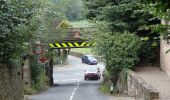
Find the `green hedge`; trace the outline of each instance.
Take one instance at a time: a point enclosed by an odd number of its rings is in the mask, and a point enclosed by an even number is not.
[[[45,68],[44,64],[39,64],[37,61],[37,56],[31,56],[30,59],[31,64],[30,62],[31,73],[31,77],[32,81],[31,87],[26,85],[25,86],[25,92],[24,90],[25,94],[33,94],[45,88],[46,86],[47,88],[47,81],[48,79],[46,75],[45,74]]]
[[[138,54],[140,47],[140,39],[136,36],[134,34],[127,32],[123,32],[125,33],[106,33],[99,36],[96,41],[97,41],[96,47],[95,48],[98,54],[104,57],[107,71],[108,71],[111,76],[113,82],[116,86],[117,79],[120,72],[125,69],[130,69],[139,61]]]

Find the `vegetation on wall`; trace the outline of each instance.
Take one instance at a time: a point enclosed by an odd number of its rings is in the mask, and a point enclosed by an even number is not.
[[[45,75],[45,66],[42,64],[37,63],[37,59],[36,56],[32,56],[34,57],[31,57],[31,62],[30,60],[31,64],[30,63],[31,67],[31,78],[33,83],[33,87],[38,90],[42,89],[43,88],[47,85],[47,77]]]
[[[43,89],[47,88],[48,86],[46,85],[48,85],[47,81],[48,83],[48,78],[45,73],[45,65],[43,64],[38,63],[37,57],[39,57],[34,55],[29,55],[28,58],[30,62],[31,79],[31,84],[25,84],[24,87],[24,94],[31,95],[29,94],[34,94]]]

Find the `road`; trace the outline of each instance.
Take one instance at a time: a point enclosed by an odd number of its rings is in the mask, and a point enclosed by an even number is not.
[[[98,66],[101,70],[101,72],[104,68],[104,64],[100,63],[96,65],[91,65],[83,64],[81,63],[81,59],[76,57],[70,56],[68,58],[68,64],[66,65],[58,66],[54,66],[54,74],[53,74],[55,86],[50,88],[47,90],[40,93],[36,95],[31,96],[31,100],[109,100],[110,98],[109,96],[102,94],[98,91],[100,85],[102,81],[102,79],[98,80],[89,80],[85,81],[84,78],[84,70],[88,67]]]

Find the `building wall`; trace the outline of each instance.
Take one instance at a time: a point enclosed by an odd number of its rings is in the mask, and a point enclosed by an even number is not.
[[[160,43],[160,64],[162,69],[170,76],[170,52],[168,53],[165,52],[169,49],[170,49],[170,44],[169,42],[168,44],[166,40],[161,40]],[[166,21],[162,20],[162,24],[166,25],[164,24],[166,24],[170,25],[170,21]]]
[[[169,43],[168,45],[166,40],[161,40],[160,43],[160,64],[162,69],[170,76],[170,52],[168,53],[165,52],[169,49],[170,49],[170,45]]]

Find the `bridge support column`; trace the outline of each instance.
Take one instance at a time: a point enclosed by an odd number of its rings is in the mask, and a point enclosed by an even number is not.
[[[62,64],[67,63],[68,55],[70,50],[68,49],[58,49],[58,53],[57,51],[58,55],[58,57],[59,55],[61,59],[60,64]]]
[[[49,66],[49,80],[50,86],[53,86],[54,85],[53,78],[53,59],[50,59]]]

